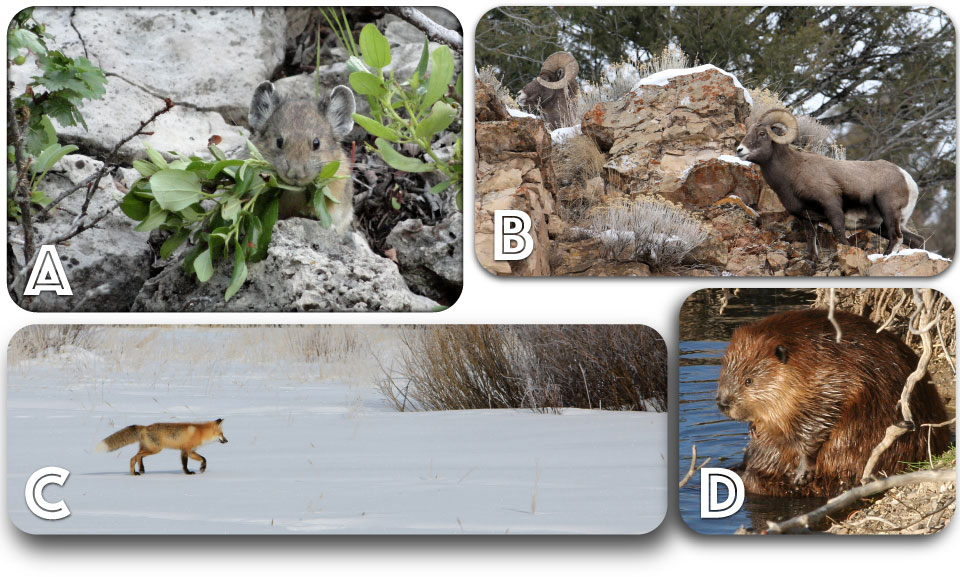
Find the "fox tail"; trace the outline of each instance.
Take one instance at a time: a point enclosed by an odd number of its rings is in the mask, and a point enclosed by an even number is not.
[[[122,447],[133,443],[139,441],[139,432],[142,427],[138,425],[130,425],[109,436],[96,445],[95,452],[102,452],[113,451]]]

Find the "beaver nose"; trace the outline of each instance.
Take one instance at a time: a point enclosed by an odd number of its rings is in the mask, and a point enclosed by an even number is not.
[[[726,396],[722,396],[718,394],[716,398],[716,403],[718,407],[722,412],[726,413],[731,406],[731,402],[730,398]]]

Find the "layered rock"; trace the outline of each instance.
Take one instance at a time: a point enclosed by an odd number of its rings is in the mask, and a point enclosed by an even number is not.
[[[475,247],[478,260],[485,269],[497,275],[546,276],[551,274],[549,228],[556,217],[555,207],[556,187],[551,161],[551,137],[542,120],[535,118],[511,118],[507,120],[478,121],[475,126],[477,163],[477,186],[474,206],[475,214]],[[533,239],[534,247],[532,254],[520,261],[494,261],[494,227],[493,216],[495,210],[521,210],[530,216],[532,224],[529,233]],[[497,110],[483,112],[477,116],[491,118],[499,117]]]

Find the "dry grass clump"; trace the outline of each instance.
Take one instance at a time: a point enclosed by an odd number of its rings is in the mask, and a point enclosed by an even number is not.
[[[365,350],[367,341],[360,327],[342,326],[306,325],[284,327],[282,333],[285,344],[283,349],[289,353],[288,358],[306,361],[340,361],[345,360],[356,354]]]
[[[601,175],[606,160],[605,155],[601,152],[592,138],[583,134],[579,134],[564,139],[553,146],[551,159],[555,175],[560,186],[572,184],[582,184],[590,179]]]
[[[400,410],[448,410],[510,408],[527,408],[542,412],[568,407],[620,410],[666,410],[666,347],[660,336],[649,327],[634,325],[433,325],[410,329],[405,333],[399,369],[387,372],[379,389]]]
[[[601,241],[602,257],[610,260],[627,259],[645,263],[658,271],[680,263],[687,254],[706,240],[708,235],[700,218],[679,206],[657,196],[642,196],[634,200],[623,200],[598,209],[592,213],[589,228],[595,237]]]
[[[45,353],[54,353],[68,346],[86,349],[90,348],[101,327],[92,325],[30,325],[17,332],[11,340],[8,349],[8,362],[12,365],[16,365],[23,361],[36,358]]]
[[[501,78],[497,78],[495,67],[489,65],[480,69],[477,74],[477,79],[486,84],[494,88],[496,95],[508,108],[519,109],[518,105],[507,87],[502,84]]]
[[[640,74],[640,78],[644,78],[665,70],[689,68],[689,67],[698,65],[696,61],[691,64],[690,58],[684,53],[681,47],[672,45],[663,48],[660,54],[654,56],[649,60],[639,65],[637,69]]]

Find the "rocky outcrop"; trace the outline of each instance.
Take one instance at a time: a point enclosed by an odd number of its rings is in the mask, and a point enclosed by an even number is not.
[[[477,185],[475,201],[475,248],[478,259],[485,269],[497,275],[533,276],[547,276],[551,274],[549,229],[557,218],[555,209],[556,187],[551,161],[551,137],[542,120],[535,118],[511,118],[507,120],[477,121],[475,127],[477,162]],[[495,210],[522,210],[530,216],[532,224],[530,233],[534,243],[533,253],[522,261],[496,261],[493,257],[494,241],[493,236],[494,228],[493,215]],[[498,117],[498,111],[484,111],[483,117]]]
[[[552,145],[561,152],[553,160],[559,174],[569,175],[557,187],[555,212],[548,216],[550,273],[593,276],[678,275],[795,276],[905,275],[926,276],[943,270],[949,262],[923,252],[883,260],[869,253],[878,250],[876,234],[860,231],[851,240],[854,246],[838,248],[829,227],[818,226],[819,260],[808,261],[802,224],[789,215],[765,181],[758,167],[734,156],[753,103],[735,77],[709,64],[695,68],[663,71],[641,80],[621,99],[597,104],[585,114],[578,127],[560,129]],[[590,230],[590,214],[647,195],[661,197],[700,217],[706,240],[685,256],[681,265],[665,267],[630,261],[631,255],[610,255],[600,240],[604,230]],[[517,190],[516,179],[510,180],[509,166],[493,146],[482,147],[481,133],[500,122],[503,113],[492,89],[477,86],[479,193],[484,203],[502,199],[505,191]],[[601,175],[577,179],[584,144],[576,139],[591,138],[602,159]],[[504,263],[492,263],[483,256],[480,263],[498,274],[517,274]],[[477,213],[478,239],[482,233],[483,213]]]
[[[149,234],[135,231],[130,220],[116,206],[116,202],[137,176],[133,171],[122,171],[117,174],[104,176],[96,193],[92,195],[87,211],[88,218],[109,211],[108,215],[95,226],[57,246],[57,251],[74,296],[60,296],[46,290],[34,297],[24,297],[23,306],[29,310],[43,312],[125,311],[130,309],[141,286],[147,279],[154,256],[148,241]],[[102,162],[80,155],[67,155],[56,164],[44,182],[44,192],[51,198],[57,198],[84,181],[102,167]],[[59,237],[74,229],[74,221],[81,212],[85,199],[85,186],[63,199],[56,208],[45,214],[34,215],[34,236],[39,240]],[[9,240],[18,269],[24,265],[22,228],[8,226]],[[22,295],[23,285],[11,289]]]
[[[434,226],[424,225],[420,219],[410,219],[397,224],[387,237],[386,244],[396,252],[398,264],[403,277],[413,291],[445,304],[451,304],[457,300],[462,290],[463,280],[463,214],[457,210]]]
[[[137,296],[132,310],[150,312],[189,312],[198,311],[261,312],[432,311],[439,305],[430,299],[413,294],[406,285],[395,263],[373,253],[359,235],[348,232],[343,238],[331,229],[323,228],[318,221],[297,218],[277,222],[267,256],[263,261],[249,265],[248,277],[241,290],[227,303],[223,297],[230,280],[233,264],[232,259],[220,261],[212,279],[201,284],[191,275],[186,274],[179,259],[169,262],[161,273],[150,279]]]

